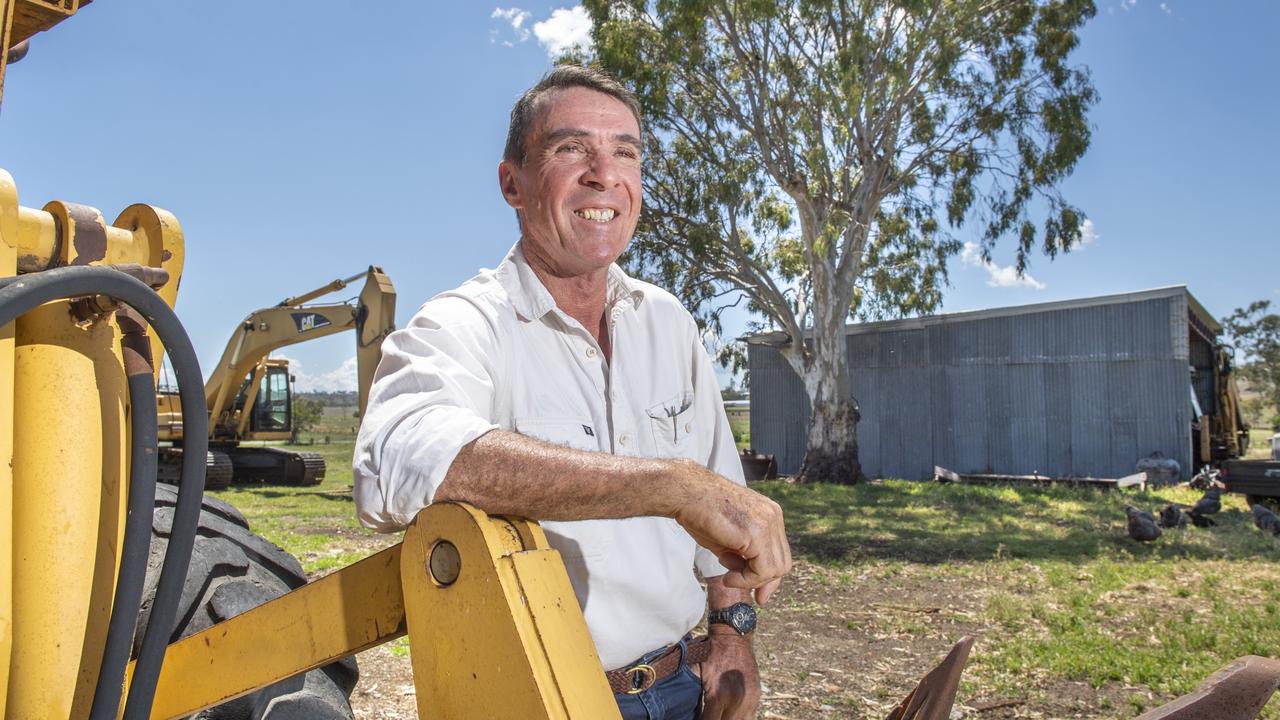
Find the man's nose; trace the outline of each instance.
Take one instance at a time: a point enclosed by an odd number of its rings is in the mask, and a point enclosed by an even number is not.
[[[581,178],[581,182],[598,190],[604,190],[620,184],[621,180],[619,160],[608,153],[598,153],[592,155],[585,172]]]

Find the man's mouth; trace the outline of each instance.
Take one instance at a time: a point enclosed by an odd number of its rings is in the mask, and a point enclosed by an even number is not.
[[[574,214],[582,218],[598,222],[607,222],[611,220],[615,217],[616,211],[609,208],[586,208],[575,210]]]

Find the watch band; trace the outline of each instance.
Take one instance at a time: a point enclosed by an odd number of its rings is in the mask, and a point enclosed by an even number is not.
[[[724,624],[730,626],[740,635],[745,635],[753,631],[756,626],[757,617],[755,609],[749,604],[744,602],[739,602],[724,608],[711,610],[708,615],[708,625],[717,624]]]

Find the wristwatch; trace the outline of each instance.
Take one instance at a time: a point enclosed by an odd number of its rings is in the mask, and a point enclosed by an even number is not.
[[[755,629],[757,622],[757,615],[755,609],[749,604],[745,602],[738,602],[726,608],[711,610],[708,616],[708,625],[715,624],[722,624],[729,625],[740,635],[747,635]]]

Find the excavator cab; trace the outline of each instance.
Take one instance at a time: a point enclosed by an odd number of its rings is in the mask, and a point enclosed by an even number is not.
[[[250,422],[250,435],[262,432],[290,432],[292,426],[291,417],[291,385],[288,365],[267,365],[259,383],[258,395]]]
[[[257,364],[240,385],[233,406],[233,423],[239,425],[248,407],[246,432],[238,437],[242,440],[280,440],[289,438],[292,427],[292,380],[287,359],[264,359]]]

